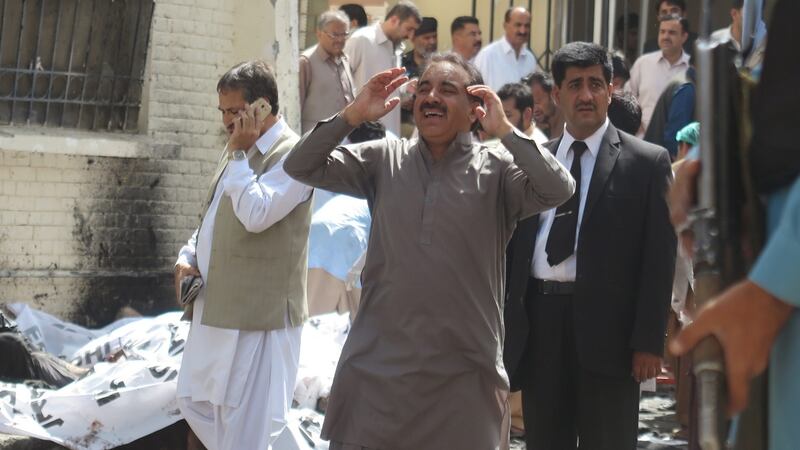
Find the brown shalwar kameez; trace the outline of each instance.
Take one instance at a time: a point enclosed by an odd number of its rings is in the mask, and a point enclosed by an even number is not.
[[[575,186],[569,174],[551,154],[520,133],[509,133],[495,149],[473,142],[469,133],[460,134],[440,161],[434,161],[423,140],[380,140],[347,147],[336,146],[352,128],[339,116],[321,123],[298,143],[283,165],[291,177],[315,187],[366,198],[371,208],[372,225],[366,262],[362,275],[363,285],[361,306],[344,347],[335,376],[322,436],[334,442],[383,450],[488,450],[498,448],[508,430],[504,420],[508,382],[502,359],[503,330],[502,313],[506,246],[518,220],[567,201]]]

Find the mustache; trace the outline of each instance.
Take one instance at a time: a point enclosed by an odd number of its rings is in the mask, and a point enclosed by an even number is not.
[[[575,106],[576,109],[591,108],[592,110],[596,109],[596,105],[594,103],[580,102],[582,103],[577,103]]]
[[[422,103],[419,107],[420,112],[425,112],[429,110],[437,111],[442,113],[446,112],[447,108],[443,105],[439,104],[435,104],[428,102],[424,102],[426,103]]]

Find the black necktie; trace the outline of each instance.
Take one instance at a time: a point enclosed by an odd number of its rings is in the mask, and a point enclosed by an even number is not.
[[[573,159],[570,172],[575,182],[575,192],[572,197],[556,209],[555,218],[549,233],[546,245],[547,261],[552,266],[558,265],[574,253],[580,201],[581,179],[581,155],[588,149],[584,141],[574,141],[571,147],[573,154]]]

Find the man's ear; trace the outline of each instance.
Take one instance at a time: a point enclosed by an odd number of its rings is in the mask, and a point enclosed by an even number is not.
[[[522,116],[523,118],[523,123],[526,124],[530,124],[532,121],[533,115],[533,111],[532,107],[527,107],[523,112]]]
[[[557,107],[560,107],[560,90],[558,85],[554,85],[551,93],[551,97],[553,101]]]

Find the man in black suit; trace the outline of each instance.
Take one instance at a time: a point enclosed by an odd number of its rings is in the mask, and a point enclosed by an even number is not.
[[[528,450],[558,450],[579,448],[618,450],[635,449],[637,441],[639,383],[659,374],[674,270],[676,238],[670,222],[666,193],[671,176],[670,159],[666,150],[618,130],[607,120],[607,109],[612,95],[612,65],[606,50],[596,44],[577,42],[566,45],[555,54],[552,66],[555,85],[552,95],[567,119],[563,137],[546,145],[576,178],[576,194],[565,204],[519,223],[508,249],[505,362],[514,388],[521,388]]]

